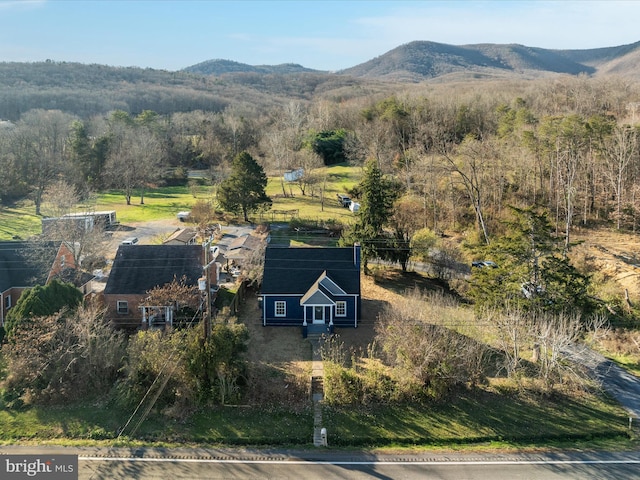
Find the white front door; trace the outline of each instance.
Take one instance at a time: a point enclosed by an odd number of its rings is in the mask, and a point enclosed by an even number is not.
[[[324,324],[325,322],[325,307],[323,306],[314,306],[313,309],[313,324]]]

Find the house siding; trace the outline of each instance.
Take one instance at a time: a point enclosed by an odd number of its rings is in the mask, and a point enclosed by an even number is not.
[[[304,310],[305,307],[300,305],[300,300],[303,296],[290,296],[266,295],[262,298],[263,305],[263,325],[268,326],[302,326],[305,319]],[[346,317],[336,317],[334,309],[333,317],[330,316],[330,306],[325,306],[325,323],[329,324],[331,318],[333,318],[333,325],[341,327],[355,327],[359,313],[359,300],[352,296],[336,297],[335,301],[346,301]],[[275,304],[279,301],[284,301],[286,305],[286,317],[277,317],[275,314]],[[311,307],[307,306],[307,315],[306,319],[308,324],[312,324],[313,319]]]
[[[265,296],[263,299],[264,312],[263,310],[263,324],[273,326],[302,326],[304,317],[304,311],[300,304],[300,300],[301,296]],[[275,304],[280,301],[284,301],[286,305],[286,316],[280,317],[275,315]]]
[[[15,306],[22,293],[27,287],[19,288],[21,287],[14,287],[9,289],[2,293],[1,298],[2,303],[0,307],[0,326],[4,326],[5,319],[9,309]],[[11,306],[8,310],[6,307],[6,298],[10,298],[10,304]]]
[[[142,313],[139,306],[144,300],[145,295],[129,294],[104,294],[104,303],[107,309],[106,315],[111,321],[114,327],[126,329],[136,329],[142,326]],[[119,301],[128,301],[128,314],[118,313],[117,307]]]

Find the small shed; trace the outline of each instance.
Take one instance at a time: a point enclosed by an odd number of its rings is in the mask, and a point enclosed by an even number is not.
[[[304,175],[304,169],[302,168],[297,168],[299,169],[286,171],[284,174],[284,177],[285,181],[291,182],[296,181],[303,177]]]

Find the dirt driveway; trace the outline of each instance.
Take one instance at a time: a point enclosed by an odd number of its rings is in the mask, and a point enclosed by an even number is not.
[[[584,242],[575,249],[578,251],[585,250],[589,257],[589,261],[593,263],[600,272],[613,279],[619,284],[622,290],[628,290],[631,301],[640,303],[640,238],[637,234],[616,232],[605,230],[582,230],[577,229],[574,238]]]
[[[140,244],[146,245],[153,244],[159,244],[167,237],[180,228],[185,228],[185,224],[177,220],[162,220],[146,222],[124,224],[119,226],[118,229],[111,231],[109,239],[106,258],[114,258],[119,245],[125,239],[131,237],[137,237]]]
[[[310,370],[312,350],[310,343],[302,337],[302,329],[298,327],[262,327],[261,316],[256,295],[251,293],[247,297],[239,316],[239,320],[245,324],[249,330],[250,342],[248,350],[250,361],[285,368],[292,365],[297,370]],[[339,328],[335,330],[347,349],[366,350],[367,345],[373,340],[376,320],[381,309],[389,302],[399,301],[402,297],[375,284],[372,278],[362,275],[361,280],[362,302],[362,319],[357,328]]]

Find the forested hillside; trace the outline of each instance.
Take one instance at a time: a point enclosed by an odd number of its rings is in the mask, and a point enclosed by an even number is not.
[[[628,60],[636,57],[640,47],[640,43],[614,47],[580,50],[557,50],[538,48],[515,44],[480,44],[459,46],[425,41],[414,41],[396,48],[365,63],[343,70],[338,73],[361,77],[416,82],[454,74],[470,79],[478,76],[493,78],[536,78],[560,74],[587,74],[591,75],[610,72],[613,64],[625,66],[618,69],[616,73],[631,78],[638,78],[639,69]]]
[[[38,204],[45,191],[57,179],[72,179],[79,191],[123,186],[122,164],[116,168],[118,151],[141,152],[130,189],[169,180],[161,167],[211,168],[213,178],[222,179],[231,159],[242,150],[252,151],[271,174],[302,167],[311,175],[315,166],[342,160],[358,165],[375,158],[383,172],[394,177],[404,186],[405,198],[414,198],[422,213],[414,220],[433,229],[465,229],[475,224],[489,238],[498,232],[506,205],[546,205],[567,234],[573,224],[605,223],[620,228],[636,228],[639,204],[636,188],[640,168],[637,145],[639,92],[635,84],[616,77],[597,79],[567,76],[544,80],[464,82],[427,85],[341,83],[314,76],[261,76],[255,81],[205,79],[184,74],[155,71],[149,80],[140,70],[108,69],[108,75],[92,88],[99,93],[107,113],[93,112],[89,118],[65,109],[61,97],[45,98],[46,88],[41,91],[42,101],[3,127],[0,145],[3,172],[1,196],[3,203],[29,196]],[[43,64],[36,66],[55,80],[60,75],[59,89],[72,104],[84,101],[82,90],[101,78],[99,65],[90,67]],[[27,92],[29,82],[5,67],[5,82]],[[69,71],[79,76],[74,92],[64,84]],[[278,96],[267,92],[305,91],[295,96]],[[141,158],[153,157],[147,174]],[[271,86],[269,78],[276,79],[282,86]],[[163,84],[172,78],[173,86]]]
[[[0,120],[17,121],[23,113],[33,109],[56,109],[84,118],[105,114],[116,109],[138,114],[144,110],[152,110],[160,114],[167,115],[178,112],[202,111],[219,112],[230,106],[257,107],[264,110],[283,105],[291,99],[309,100],[319,94],[334,92],[337,97],[360,95],[360,89],[368,89],[363,82],[339,76],[293,70],[285,74],[241,71],[217,77],[192,73],[59,62],[42,62],[38,63],[0,63]]]

